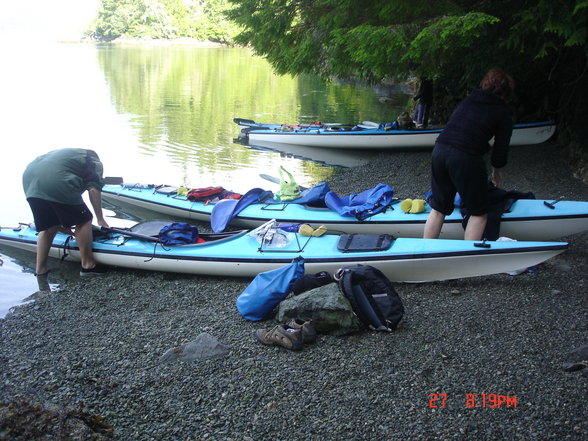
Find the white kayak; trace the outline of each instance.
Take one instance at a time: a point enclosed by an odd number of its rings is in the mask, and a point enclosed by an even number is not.
[[[234,122],[241,126],[240,138],[245,139],[250,143],[262,142],[270,142],[284,144],[293,144],[301,146],[343,149],[399,149],[432,148],[438,136],[442,132],[443,128],[419,129],[397,129],[387,130],[379,125],[372,123],[367,125],[361,124],[352,127],[329,124],[309,124],[305,125],[271,124],[256,123],[255,121],[235,117]],[[514,124],[510,144],[512,146],[538,144],[546,141],[555,133],[556,125],[550,121]]]

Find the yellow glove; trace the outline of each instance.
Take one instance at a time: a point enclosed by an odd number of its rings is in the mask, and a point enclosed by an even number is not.
[[[400,207],[403,212],[408,213],[409,213],[412,207],[413,201],[412,199],[405,199],[405,200],[401,202]]]
[[[415,199],[412,201],[412,205],[409,212],[414,214],[418,213],[421,213],[425,211],[425,200],[419,199]]]
[[[312,236],[312,235],[314,231],[312,227],[310,225],[306,224],[302,224],[299,228],[298,233],[303,236],[308,236],[308,237]]]
[[[319,237],[326,233],[327,231],[327,229],[325,225],[321,225],[313,231],[312,234],[313,237]]]

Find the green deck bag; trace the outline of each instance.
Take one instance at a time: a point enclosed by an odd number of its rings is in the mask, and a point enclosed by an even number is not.
[[[280,166],[279,170],[280,178],[280,189],[275,197],[281,201],[289,201],[297,199],[301,197],[302,193],[299,186],[295,181],[291,173],[290,173],[281,166]],[[287,175],[286,177],[283,175]]]

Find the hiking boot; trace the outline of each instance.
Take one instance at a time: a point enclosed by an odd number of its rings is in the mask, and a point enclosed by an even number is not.
[[[273,346],[282,346],[290,350],[298,350],[302,349],[303,345],[302,331],[299,329],[285,329],[281,324],[271,329],[261,329],[256,331],[255,334],[256,338],[263,344]]]
[[[301,331],[303,341],[305,344],[310,343],[316,341],[317,336],[314,324],[312,320],[293,319],[285,325],[286,329],[292,329]]]
[[[83,277],[88,277],[102,275],[106,273],[108,271],[106,267],[100,265],[96,265],[95,267],[88,269],[81,268],[80,272],[80,276]]]

